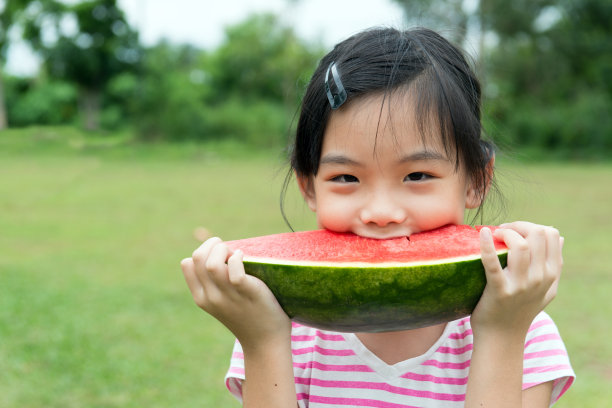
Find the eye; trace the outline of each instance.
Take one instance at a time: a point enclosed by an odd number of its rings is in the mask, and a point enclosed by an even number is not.
[[[330,180],[332,181],[340,183],[356,183],[360,181],[354,176],[347,174],[343,174],[334,177]]]
[[[421,172],[414,172],[409,174],[405,177],[404,181],[425,181],[431,178],[432,178],[432,176],[428,174]]]

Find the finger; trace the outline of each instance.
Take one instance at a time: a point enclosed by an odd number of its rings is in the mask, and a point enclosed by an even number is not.
[[[563,264],[562,249],[562,237],[560,237],[558,230],[549,227],[546,231],[547,255],[547,273],[550,279],[558,280],[561,274]]]
[[[204,265],[211,251],[218,243],[222,242],[220,238],[214,237],[207,240],[194,251],[192,255],[192,258],[196,266],[196,268],[201,265]]]
[[[503,285],[503,269],[498,258],[493,240],[493,236],[489,228],[482,228],[480,232],[480,245],[482,262],[484,267],[487,278],[487,283],[495,286],[499,286]]]
[[[560,275],[558,275],[549,288],[546,294],[545,293],[544,303],[544,307],[548,305],[556,296],[560,279]]]
[[[559,269],[562,265],[563,261],[562,255],[563,237],[560,236],[559,231],[554,228],[547,228],[546,233],[547,251],[549,262],[553,262]]]
[[[227,284],[228,280],[228,270],[227,261],[229,257],[229,250],[226,244],[220,243],[213,247],[206,261],[205,266],[206,270],[208,271],[211,278],[217,285]]]
[[[524,221],[514,221],[516,222],[507,223],[500,225],[501,229],[511,229],[515,231],[524,237],[527,237],[538,225],[530,222]]]
[[[195,302],[199,306],[203,305],[204,297],[204,291],[201,283],[195,273],[195,267],[192,258],[186,258],[181,261],[181,269],[183,273],[185,280]]]
[[[241,250],[238,250],[228,258],[228,279],[232,285],[240,287],[244,282],[246,278],[245,268],[243,262],[243,254]]]
[[[526,239],[513,229],[505,228],[496,229],[494,235],[505,243],[508,248],[507,265],[508,269],[514,273],[519,273],[524,276],[528,273],[528,269],[531,261],[531,257],[528,243]]]
[[[546,271],[548,259],[547,253],[548,245],[548,239],[545,228],[541,227],[535,229],[529,233],[527,239],[530,249],[531,267],[531,274],[544,274]],[[532,276],[537,279],[540,276]]]

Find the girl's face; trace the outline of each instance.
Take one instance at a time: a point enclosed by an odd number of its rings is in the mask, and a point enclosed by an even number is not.
[[[381,112],[382,95],[359,99],[342,109],[333,112],[328,123],[324,138],[317,176],[298,177],[298,183],[308,205],[316,214],[319,227],[339,232],[352,232],[362,236],[381,239],[404,236],[450,224],[462,224],[465,208],[475,208],[481,203],[476,192],[460,167],[457,171],[453,157],[447,155],[436,126],[431,127],[438,133],[429,135],[425,144],[414,119],[413,108],[405,98],[393,97],[385,101],[385,106]]]

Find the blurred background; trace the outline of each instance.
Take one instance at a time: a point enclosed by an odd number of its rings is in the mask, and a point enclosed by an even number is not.
[[[0,382],[0,407],[141,407],[238,406],[223,387],[233,339],[229,332],[194,306],[177,265],[204,239],[215,234],[228,240],[289,230],[279,211],[279,197],[286,171],[286,144],[294,125],[302,92],[319,58],[336,43],[365,28],[378,25],[407,28],[419,25],[436,29],[468,52],[483,84],[484,129],[500,148],[497,164],[498,182],[504,197],[492,202],[482,223],[521,219],[557,226],[566,238],[564,274],[557,299],[547,309],[559,326],[579,377],[558,407],[601,407],[610,405],[612,374],[610,257],[612,216],[612,0],[378,0],[366,2],[309,0],[227,0],[223,2],[142,0],[0,0]],[[285,198],[286,215],[295,230],[316,228],[312,217],[292,185]]]

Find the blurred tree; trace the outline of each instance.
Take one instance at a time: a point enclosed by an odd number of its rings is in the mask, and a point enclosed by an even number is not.
[[[146,139],[166,138],[172,140],[233,138],[253,145],[277,147],[283,143],[301,92],[299,84],[300,77],[306,83],[306,76],[314,66],[320,53],[315,48],[300,41],[291,28],[283,26],[276,16],[266,14],[249,16],[245,21],[226,29],[226,38],[218,48],[209,53],[186,46],[178,46],[163,42],[145,51],[143,62],[143,76],[130,104],[139,135]]]
[[[534,146],[540,149],[566,151],[573,155],[601,154],[612,150],[612,43],[612,0],[482,0],[475,2],[459,0],[393,0],[404,8],[407,21],[431,26],[450,36],[456,43],[473,50],[469,42],[476,38],[478,42],[477,67],[484,85],[485,106],[505,142],[522,146]]]
[[[136,32],[130,28],[123,13],[118,6],[116,0],[94,0],[84,1],[69,5],[49,0],[37,2],[39,6],[36,13],[31,13],[25,24],[24,35],[42,55],[45,67],[50,77],[75,83],[79,86],[79,103],[86,129],[98,129],[102,95],[111,79],[124,72],[136,70],[141,57],[141,50]]]
[[[291,27],[283,25],[277,16],[272,14],[255,14],[238,24],[227,28],[225,32],[226,40],[210,57],[208,68],[211,80],[210,85],[217,101],[225,99],[229,93],[244,98],[283,101],[287,107],[295,106],[299,94],[298,85],[300,78],[304,84],[309,69],[314,69],[317,60],[322,54],[321,48],[309,45],[300,40]]]
[[[207,78],[202,68],[202,60],[205,55],[202,51],[187,45],[174,45],[163,41],[158,44],[145,50],[142,62],[142,77],[137,80],[134,76],[122,76],[124,95],[136,130],[142,139],[149,140],[165,139],[170,140],[204,139],[208,129],[206,117],[205,101],[208,93]]]
[[[12,28],[19,24],[20,19],[33,0],[5,0],[0,3],[0,130],[5,129],[8,125],[8,121],[6,111],[3,81],[3,68],[6,62],[7,51],[10,45],[10,32]]]

